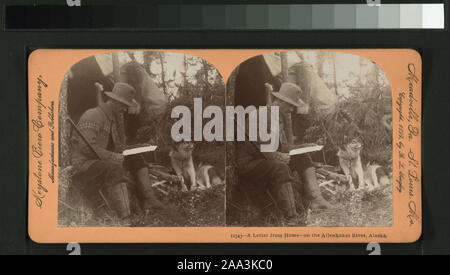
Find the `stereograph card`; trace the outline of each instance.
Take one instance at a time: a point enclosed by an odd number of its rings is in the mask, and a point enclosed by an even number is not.
[[[212,50],[172,49],[128,49],[120,50],[40,49],[32,52],[28,59],[29,110],[29,236],[38,243],[206,243],[325,243],[414,242],[420,237],[422,228],[421,171],[422,61],[419,53],[411,49],[216,49]]]

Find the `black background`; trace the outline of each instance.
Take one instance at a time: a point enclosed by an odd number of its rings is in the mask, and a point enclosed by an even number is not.
[[[111,31],[40,30],[30,31],[0,31],[0,153],[0,254],[67,254],[66,244],[50,245],[33,243],[27,234],[28,148],[27,58],[32,49],[43,48],[149,48],[309,48],[411,48],[420,51],[423,61],[423,160],[423,234],[420,240],[411,244],[381,244],[382,254],[450,254],[450,168],[448,158],[450,154],[449,144],[450,136],[450,91],[449,70],[450,60],[448,24],[446,19],[446,30],[401,30],[291,31],[143,31],[135,32],[131,30]],[[259,255],[272,254],[358,254],[367,255],[366,244],[82,244],[82,254],[172,254],[185,255],[204,254],[211,255],[238,254]],[[2,4],[48,3],[64,4],[66,0],[46,1],[1,1]],[[277,1],[277,3],[312,3],[312,1]],[[87,4],[98,3],[114,4],[111,1],[91,1]],[[198,4],[213,3],[210,1],[188,1]],[[269,3],[269,1],[246,1],[246,3]],[[178,1],[166,0],[159,3],[182,3]],[[364,3],[364,1],[340,1],[351,3]],[[131,1],[114,1],[130,5]],[[448,1],[446,1],[446,15],[448,15]],[[317,1],[313,2],[334,3],[329,1]],[[382,4],[393,2],[382,0]],[[144,1],[149,4],[158,1]],[[401,3],[413,1],[395,1]]]

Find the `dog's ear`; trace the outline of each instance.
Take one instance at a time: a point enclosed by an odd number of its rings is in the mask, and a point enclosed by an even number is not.
[[[346,145],[348,143],[348,139],[347,135],[344,135],[343,138],[343,143],[341,144]]]
[[[361,145],[363,144],[363,140],[361,136],[362,135],[356,135],[354,139],[358,142],[362,144]]]
[[[359,130],[355,132],[355,138],[356,138],[360,141],[364,140],[363,139],[363,132]]]
[[[171,146],[169,147],[173,150],[177,150],[179,146],[181,143],[182,142],[179,142],[171,141],[169,146]]]

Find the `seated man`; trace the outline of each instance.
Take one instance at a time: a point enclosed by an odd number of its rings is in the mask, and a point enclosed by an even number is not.
[[[279,106],[279,137],[280,143],[277,152],[263,153],[259,150],[259,142],[237,142],[237,163],[239,175],[248,182],[255,184],[267,181],[268,185],[264,187],[269,189],[281,210],[283,211],[287,220],[295,222],[297,215],[295,202],[292,187],[293,182],[291,174],[291,169],[297,171],[301,177],[304,185],[306,194],[302,194],[310,201],[312,210],[332,208],[332,205],[323,198],[318,186],[314,167],[307,155],[299,155],[291,159],[288,153],[290,149],[293,149],[293,141],[290,117],[295,108],[300,106],[300,88],[296,85],[292,83],[283,83],[278,93],[272,93],[276,98],[271,106]]]
[[[144,210],[153,207],[161,207],[161,203],[154,196],[148,174],[148,169],[145,161],[141,155],[124,158],[122,153],[126,146],[123,126],[120,122],[120,114],[133,106],[132,100],[136,94],[133,87],[125,83],[116,83],[112,92],[104,92],[108,98],[106,102],[95,108],[87,110],[81,117],[77,127],[86,140],[76,133],[73,134],[72,142],[73,146],[72,163],[75,171],[74,179],[82,193],[89,198],[101,194],[110,206],[121,219],[128,220],[131,214],[129,190],[134,190],[137,197],[141,198]],[[127,176],[127,171],[131,173],[134,180],[130,180]]]

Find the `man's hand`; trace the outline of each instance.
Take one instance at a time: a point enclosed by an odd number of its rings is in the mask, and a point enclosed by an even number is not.
[[[134,106],[128,107],[128,113],[131,114],[139,114],[141,110],[141,105],[134,99],[132,99],[132,104],[133,102]]]
[[[299,107],[297,107],[297,114],[301,114],[306,115],[304,114],[309,114],[310,110],[310,106],[311,105],[304,103]]]
[[[288,164],[290,161],[290,155],[288,153],[284,153],[278,152],[277,153],[276,159],[284,163]]]

